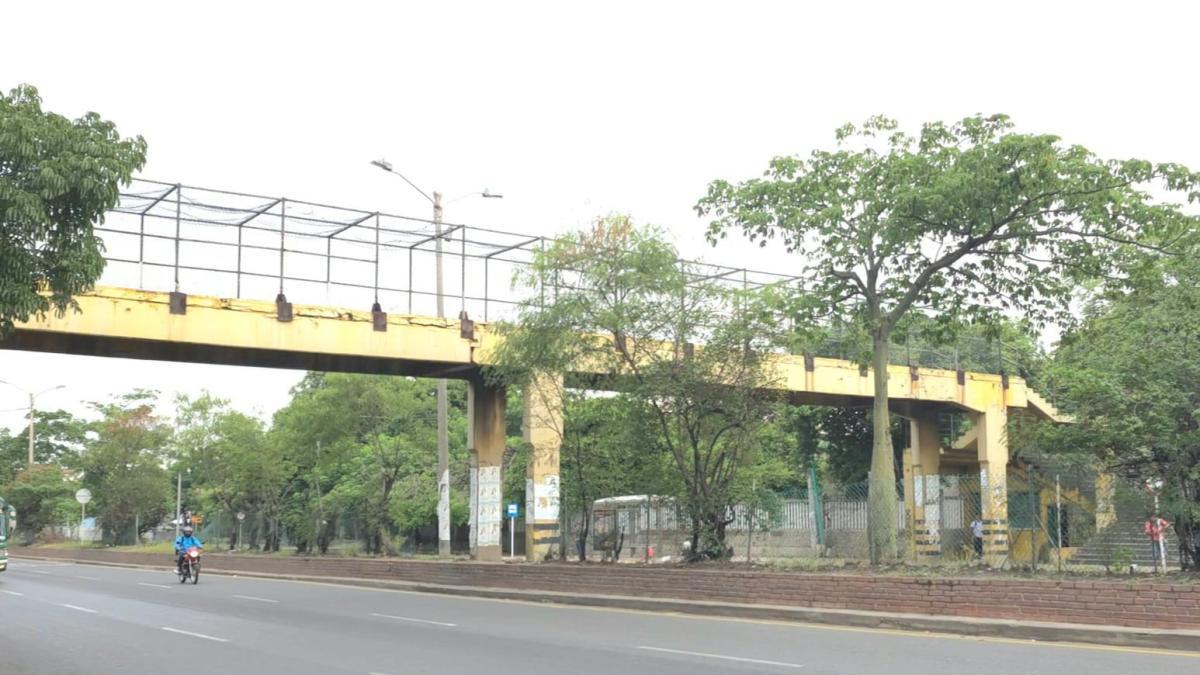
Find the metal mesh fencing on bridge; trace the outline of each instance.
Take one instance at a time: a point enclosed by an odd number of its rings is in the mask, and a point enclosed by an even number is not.
[[[433,220],[290,199],[181,185],[138,178],[121,191],[119,204],[96,229],[104,243],[107,266],[100,283],[130,288],[271,301],[282,295],[294,303],[368,310],[377,302],[385,312],[408,315],[436,316],[437,260],[442,259],[446,315],[453,316],[462,311],[475,320],[493,321],[514,318],[517,306],[553,296],[552,279],[536,290],[513,288],[514,274],[528,267],[536,255],[554,242],[545,237],[455,223],[434,224]],[[894,364],[1021,374],[1021,363],[998,341],[962,337],[949,347],[932,347],[904,342],[893,345],[891,359]],[[695,261],[681,261],[691,283],[730,290],[747,290],[798,283],[796,276]],[[814,356],[856,359],[856,340],[831,330],[826,338],[803,349]]]

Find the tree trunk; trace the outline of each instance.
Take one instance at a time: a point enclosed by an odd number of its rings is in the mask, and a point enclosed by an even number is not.
[[[889,336],[887,330],[876,330],[873,335],[873,371],[874,378],[873,419],[873,445],[868,500],[869,504],[868,523],[870,560],[872,564],[895,560],[897,556],[897,543],[898,537],[896,513],[894,453],[891,436],[888,397]]]

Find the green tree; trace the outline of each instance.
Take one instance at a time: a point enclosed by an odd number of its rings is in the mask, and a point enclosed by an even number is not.
[[[564,432],[560,450],[562,475],[560,501],[562,507],[569,516],[577,516],[580,524],[574,544],[580,560],[586,560],[586,545],[590,532],[593,502],[600,498],[635,494],[670,495],[678,493],[678,481],[672,479],[665,449],[659,441],[658,421],[651,409],[629,393],[605,398],[580,391],[567,391],[564,402]]]
[[[430,522],[436,522],[436,401],[433,381],[402,377],[313,373],[294,389],[292,402],[278,413],[269,437],[283,449],[285,459],[294,469],[284,510],[288,529],[303,550],[313,547],[325,552],[341,519],[349,519],[357,525],[368,553],[394,552],[392,537],[398,530],[414,535],[429,504],[434,504]],[[452,483],[460,494],[466,483],[465,411],[465,386],[453,382],[450,391],[450,424]],[[451,504],[460,523],[467,515],[462,497]]]
[[[1172,522],[1185,568],[1200,569],[1200,358],[1200,248],[1191,248],[1187,253],[1147,269],[1128,287],[1094,299],[1081,326],[1065,335],[1049,369],[1061,389],[1063,407],[1074,416],[1074,425],[1043,428],[1040,440],[1051,450],[1061,453],[1090,452],[1105,470],[1142,485],[1161,485],[1161,504],[1167,519]]]
[[[800,259],[798,291],[779,288],[779,295],[802,326],[831,322],[868,337],[875,376],[871,482],[872,560],[894,559],[898,554],[890,419],[887,402],[887,365],[892,334],[911,313],[926,313],[945,336],[964,323],[997,325],[1003,312],[1020,312],[1036,327],[1054,319],[1069,320],[1068,304],[1079,280],[1106,274],[1130,261],[1129,243],[1158,248],[1168,247],[1196,221],[1174,204],[1152,195],[1200,197],[1200,176],[1179,165],[1101,159],[1082,146],[1063,144],[1057,136],[1016,133],[1007,116],[969,117],[953,124],[929,123],[915,136],[900,131],[895,121],[877,116],[859,128],[849,125],[837,131],[838,149],[773,159],[764,177],[735,184],[718,179],[696,206],[700,214],[712,217],[708,235],[714,244],[737,229],[764,246],[775,236]]]
[[[0,336],[12,329],[14,321],[24,321],[52,310],[63,312],[74,306],[73,296],[91,288],[103,270],[102,243],[92,229],[118,201],[120,189],[145,162],[146,144],[141,138],[122,139],[113,124],[90,112],[75,121],[43,110],[36,88],[24,84],[0,96]]]
[[[133,544],[135,523],[154,524],[162,521],[172,510],[173,494],[170,475],[164,468],[171,431],[168,425],[153,412],[157,394],[143,390],[122,396],[113,403],[95,405],[102,418],[92,425],[97,437],[90,440],[82,456],[83,483],[93,494],[92,512],[97,515],[104,528],[107,540]]]
[[[60,467],[50,464],[42,464],[23,470],[3,488],[7,501],[19,512],[18,527],[25,543],[30,543],[47,527],[68,522],[72,514],[77,515],[73,495],[77,486],[65,476]]]
[[[184,396],[177,398],[176,430],[172,445],[181,466],[190,470],[192,488],[203,501],[232,518],[240,511],[254,513],[263,517],[268,530],[267,547],[272,549],[276,530],[277,506],[292,474],[292,468],[283,456],[279,446],[268,442],[262,423],[258,419],[228,408],[228,402],[204,393],[195,399]],[[237,528],[230,528],[229,543],[231,549],[236,546]],[[256,547],[257,541],[252,529],[251,543]]]
[[[558,374],[569,378],[581,371],[600,373],[600,380],[646,405],[655,422],[656,442],[672,457],[691,524],[692,553],[697,556],[724,556],[732,488],[739,469],[752,458],[756,429],[764,422],[770,398],[760,352],[767,330],[745,306],[745,298],[727,298],[697,270],[679,262],[676,252],[655,230],[635,228],[625,216],[602,219],[592,230],[569,236],[538,255],[518,280],[541,296],[545,287],[545,303],[536,299],[522,306],[517,322],[507,327],[490,376],[508,382],[525,383],[532,373]],[[730,305],[740,308],[736,317],[722,313]]]
[[[85,442],[88,427],[86,422],[65,411],[37,411],[35,431],[34,458],[36,464],[55,464],[70,469],[79,469],[79,456]],[[0,432],[0,484],[4,484],[18,472],[28,467],[28,426],[16,435],[11,435],[5,430]]]

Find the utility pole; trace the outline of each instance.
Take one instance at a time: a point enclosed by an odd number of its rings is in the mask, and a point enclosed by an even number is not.
[[[29,392],[29,415],[28,438],[28,462],[27,466],[31,468],[34,464],[35,432],[35,395]]]
[[[439,554],[444,557],[450,555],[451,515],[449,488],[448,409],[447,379],[439,378],[437,384],[437,411],[438,503],[437,507]],[[432,204],[435,236],[436,311],[438,319],[445,319],[443,265],[443,195],[436,190],[431,197],[406,177],[394,169],[388,161],[380,159],[370,162],[373,166],[398,176]],[[475,195],[490,199],[504,197],[486,189],[481,192],[471,193],[463,197]],[[465,268],[466,262],[465,257],[461,263]],[[465,299],[465,287],[463,293]]]
[[[29,416],[28,439],[28,462],[27,467],[34,466],[36,397],[56,390],[65,389],[64,385],[55,386],[38,393],[31,392],[10,382],[0,380],[0,384],[5,384],[19,390],[27,395],[29,399]]]
[[[181,502],[182,486],[182,472],[177,472],[177,493],[176,512],[177,516],[176,521],[176,538],[179,537],[182,518]]]
[[[446,378],[439,378],[437,384],[437,427],[438,503],[437,510],[439,541],[439,556],[448,557],[451,551],[450,530],[449,458],[448,439],[448,387]],[[436,241],[435,245],[436,265],[436,310],[439,319],[445,319],[444,302],[443,255],[442,224],[443,220],[442,193],[433,191],[433,212]]]

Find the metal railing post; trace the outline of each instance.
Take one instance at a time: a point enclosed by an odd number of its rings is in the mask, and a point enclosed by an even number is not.
[[[286,197],[281,201],[280,236],[280,240],[279,281],[279,294],[283,296],[284,292],[285,256],[286,215]]]
[[[181,220],[181,198],[182,186],[177,183],[175,187],[176,193],[176,201],[174,249],[174,291],[179,293],[180,287],[180,278],[179,274],[180,256]]]

